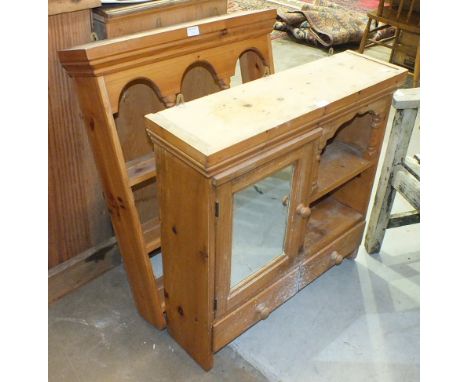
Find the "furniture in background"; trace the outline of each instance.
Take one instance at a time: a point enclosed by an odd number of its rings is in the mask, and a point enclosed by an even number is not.
[[[274,71],[270,35],[276,16],[276,10],[241,12],[150,31],[72,48],[59,52],[61,63],[73,79],[88,135],[104,188],[106,201],[137,307],[142,316],[158,328],[165,327],[162,278],[156,282],[148,254],[160,247],[160,221],[156,195],[145,196],[153,205],[138,209],[136,193],[147,187],[156,188],[156,171],[152,146],[147,139],[144,127],[127,122],[122,125],[133,130],[119,129],[119,121],[126,106],[125,91],[132,85],[146,86],[155,104],[148,103],[148,114],[202,96],[206,86],[185,88],[185,80],[193,68],[200,66],[211,74],[209,88],[212,92],[228,88],[239,58],[244,81],[252,80]],[[175,179],[182,180],[178,174],[174,174]],[[124,149],[134,144],[131,150]]]
[[[215,16],[219,16],[227,13],[227,0],[158,0],[142,3],[134,4],[104,5],[93,10],[93,29],[99,39],[113,38],[125,35],[200,19]]]
[[[385,157],[370,217],[365,240],[365,247],[368,253],[372,254],[380,251],[384,238],[387,229],[420,222],[420,164],[418,154],[414,157],[406,156],[418,112],[420,101],[419,88],[413,89],[400,89],[394,94],[393,105],[396,111]],[[405,213],[391,214],[393,203],[397,191],[413,206],[414,210]]]
[[[160,203],[164,277],[164,295],[168,329],[171,336],[207,371],[213,366],[213,354],[295,294],[331,267],[342,262],[344,258],[356,256],[363,234],[367,209],[394,90],[404,82],[408,70],[348,51],[291,69],[147,116],[148,131],[155,147]]]
[[[390,62],[394,63],[407,68],[413,76],[413,87],[419,86],[420,72],[420,45],[419,41],[420,33],[420,13],[419,15],[420,4],[420,0],[380,0],[378,9],[368,12],[368,22],[359,47],[359,52],[363,53],[365,49],[377,45],[391,49]],[[389,27],[395,27],[395,35],[378,41],[370,37],[376,32]],[[376,24],[372,29],[372,22]]]
[[[92,152],[81,118],[77,98],[70,79],[59,63],[57,51],[63,49],[93,41],[92,9],[100,9],[100,0],[49,0],[49,165],[49,301],[50,303],[122,262]],[[161,1],[115,8],[115,14],[109,10],[109,24],[103,27],[115,38],[130,29],[133,33],[155,27],[157,22],[162,25],[168,25],[183,18],[187,21],[213,16],[217,11],[214,1],[197,2],[201,6],[194,8],[194,1]],[[131,156],[137,155],[141,145],[150,145],[146,137],[132,135],[133,130],[130,126],[137,125],[136,130],[144,128],[143,115],[156,110],[160,102],[151,89],[144,85],[135,83],[125,90],[117,122],[126,155]],[[185,92],[207,94],[214,86],[206,70],[196,67],[187,73],[184,83]],[[140,212],[144,215],[155,206],[153,189],[143,188],[134,194]],[[131,8],[132,12],[124,10]]]

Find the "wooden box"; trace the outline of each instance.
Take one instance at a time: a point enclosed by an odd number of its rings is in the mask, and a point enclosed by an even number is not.
[[[93,29],[99,39],[112,38],[157,28],[209,17],[222,15],[227,13],[227,0],[160,0],[131,5],[104,5],[93,10]]]
[[[403,83],[406,75],[405,69],[348,51],[146,116],[148,131],[155,147],[160,203],[165,299],[168,330],[173,338],[207,371],[213,364],[213,354],[261,319],[266,319],[273,310],[334,265],[340,264],[345,257],[354,257],[361,242],[370,195],[394,90]]]

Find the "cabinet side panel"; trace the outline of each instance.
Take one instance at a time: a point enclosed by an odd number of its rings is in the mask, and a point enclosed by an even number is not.
[[[204,177],[162,148],[156,147],[160,203],[162,222],[161,230],[164,273],[164,290],[166,302],[167,326],[172,337],[206,370],[210,369],[213,363],[212,348],[213,293],[214,265],[214,199],[212,195],[209,180]]]

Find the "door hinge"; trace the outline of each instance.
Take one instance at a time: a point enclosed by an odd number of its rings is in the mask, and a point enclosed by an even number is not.
[[[217,299],[214,299],[214,303],[213,306],[215,312],[217,309]]]
[[[219,203],[217,200],[215,203],[215,217],[219,217]]]

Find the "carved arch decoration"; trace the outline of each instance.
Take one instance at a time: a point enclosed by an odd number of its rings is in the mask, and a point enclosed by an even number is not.
[[[157,85],[149,79],[144,77],[138,77],[127,84],[122,90],[119,96],[119,107],[118,112],[113,114],[114,123],[123,152],[124,158],[126,162],[136,159],[151,152],[153,147],[146,133],[145,119],[144,115],[157,112],[166,109],[162,100],[161,93]],[[144,221],[147,214],[143,213],[144,216],[140,216]],[[140,198],[136,198],[136,203],[139,204]]]
[[[199,36],[187,37],[187,28],[193,26],[193,22],[136,34],[114,39],[97,42],[59,52],[60,61],[72,77],[91,76],[100,76],[104,78],[113,114],[118,111],[118,102],[122,89],[130,82],[139,77],[144,77],[157,84],[166,107],[172,107],[180,90],[181,80],[187,68],[195,62],[201,61],[209,63],[214,70],[218,79],[228,87],[230,83],[230,78],[234,75],[237,59],[246,51],[255,51],[262,57],[270,73],[274,72],[270,35],[276,16],[276,10],[267,10],[263,11],[243,12],[202,20],[198,24]]]
[[[242,80],[243,83],[249,82],[260,77],[268,75],[272,73],[274,69],[270,66],[265,54],[255,47],[250,47],[242,52],[239,56],[238,60],[240,64]]]
[[[365,130],[368,134],[368,136],[363,137],[363,143],[361,147],[365,157],[368,158],[372,157],[376,152],[375,142],[377,138],[376,134],[376,130],[382,127],[380,123],[386,119],[387,108],[386,97],[378,100],[370,104],[361,101],[362,105],[359,109],[342,114],[337,118],[333,118],[320,122],[318,126],[322,128],[323,132],[318,147],[319,153],[321,152],[329,140],[332,139],[343,126],[354,121],[357,118],[370,117],[369,123],[364,126]]]
[[[157,98],[162,101],[162,95],[160,90],[157,84],[153,82],[150,78],[147,78],[142,76],[138,76],[131,81],[126,84],[121,90],[119,94],[118,101],[119,106],[123,100],[125,96],[126,91],[134,85],[139,84],[143,84],[149,87],[154,93]],[[117,114],[119,110],[118,110],[113,114]]]
[[[226,84],[218,75],[214,67],[207,61],[195,61],[186,68],[180,80],[180,91],[177,96],[176,100],[176,104],[183,102],[188,101],[223,90],[224,89],[229,88],[229,84]]]

